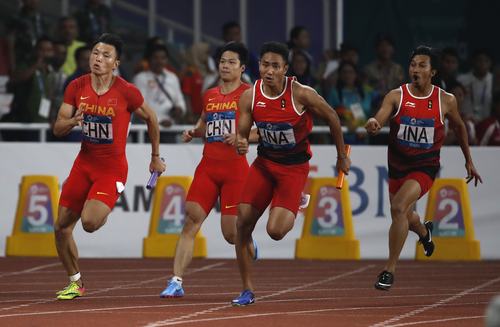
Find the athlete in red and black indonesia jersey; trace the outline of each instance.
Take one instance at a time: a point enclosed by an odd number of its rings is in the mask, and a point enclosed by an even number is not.
[[[121,78],[114,76],[113,72],[118,66],[123,42],[116,36],[111,34],[103,34],[94,43],[89,61],[92,72],[71,82],[68,86],[53,129],[54,134],[59,137],[67,134],[77,125],[81,125],[83,137],[80,151],[74,163],[69,176],[64,183],[59,203],[58,218],[54,226],[57,251],[60,259],[69,276],[70,284],[65,288],[57,293],[57,298],[62,300],[71,299],[83,295],[84,291],[83,284],[78,264],[78,251],[72,234],[77,221],[81,218],[83,229],[90,233],[99,229],[106,221],[126,183],[128,168],[125,151],[128,130],[132,113],[143,119],[147,124],[152,149],[149,170],[162,172],[166,169],[165,164],[159,159],[159,126],[155,113],[144,101],[138,89]]]
[[[235,244],[237,211],[243,186],[248,170],[248,164],[245,156],[238,155],[235,148],[236,130],[239,115],[238,104],[241,94],[251,86],[240,81],[248,58],[248,51],[243,44],[232,42],[221,47],[218,68],[222,84],[206,91],[203,97],[203,111],[195,127],[183,133],[183,142],[190,142],[193,137],[203,137],[205,141],[202,160],[197,167],[186,200],[185,222],[176,247],[173,270],[174,276],[170,279],[166,288],[159,295],[164,298],[185,296],[182,284],[182,278],[192,258],[195,237],[217,200],[220,196],[221,216],[221,227],[223,235],[226,241],[231,244]],[[251,244],[251,255],[255,256],[255,250]],[[253,137],[257,141],[257,133]]]
[[[389,232],[389,258],[384,269],[379,275],[375,287],[382,290],[388,290],[393,284],[397,261],[410,230],[419,235],[426,256],[431,256],[434,250],[432,239],[432,222],[428,221],[423,224],[414,208],[416,201],[429,190],[440,167],[440,151],[444,138],[444,118],[448,119],[457,137],[464,156],[468,182],[474,179],[475,185],[482,180],[474,166],[469,148],[466,128],[458,112],[456,100],[454,96],[431,84],[431,79],[436,73],[436,56],[433,50],[423,45],[414,50],[410,58],[409,74],[411,82],[391,91],[385,96],[381,108],[374,117],[368,120],[365,127],[368,133],[375,134],[390,120],[389,144],[388,150],[389,187],[392,223]]]
[[[251,259],[248,249],[251,243],[252,233],[257,222],[268,205],[272,204],[266,229],[273,240],[281,240],[293,227],[301,196],[309,171],[308,162],[312,155],[307,137],[312,128],[312,113],[327,122],[337,148],[337,168],[347,174],[350,167],[350,160],[346,156],[340,122],[336,113],[314,89],[300,84],[293,78],[285,77],[288,67],[288,48],[283,43],[269,42],[261,47],[259,70],[261,79],[255,82],[254,87],[244,92],[240,99],[240,117],[238,125],[237,149],[240,154],[247,153],[249,133],[253,122],[257,125],[259,135],[258,156],[251,166],[246,181],[239,207],[236,249],[238,262],[244,290],[231,304],[240,306],[254,303],[253,285],[250,274]]]

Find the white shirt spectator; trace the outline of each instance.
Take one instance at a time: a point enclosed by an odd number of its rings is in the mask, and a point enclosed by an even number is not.
[[[174,119],[170,116],[170,112],[173,108],[177,108],[181,110],[184,115],[186,112],[186,105],[178,77],[173,73],[165,69],[158,76],[151,71],[144,71],[139,73],[134,77],[133,82],[139,89],[143,95],[145,100],[155,111],[158,117],[160,123],[166,120],[173,121]]]
[[[466,117],[472,118],[477,122],[489,117],[491,110],[493,82],[493,76],[491,72],[489,72],[481,79],[477,78],[471,71],[469,73],[461,75],[457,78],[460,83],[462,83],[467,91],[464,101],[463,107],[463,111]]]

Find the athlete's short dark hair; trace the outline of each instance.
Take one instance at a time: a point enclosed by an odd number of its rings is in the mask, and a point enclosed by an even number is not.
[[[435,69],[435,70],[439,71],[439,64],[438,55],[436,54],[436,50],[430,47],[421,45],[414,49],[410,57],[409,61],[411,64],[411,62],[416,55],[424,55],[429,57],[430,59],[431,69]]]
[[[249,54],[248,50],[245,46],[245,45],[239,42],[228,42],[221,48],[220,49],[217,55],[217,61],[220,61],[220,57],[221,58],[223,53],[227,51],[231,51],[237,53],[239,57],[240,65],[246,65],[248,61]]]
[[[273,41],[271,42],[267,42],[262,45],[260,53],[260,58],[262,58],[265,54],[269,52],[274,53],[281,55],[285,63],[288,64],[289,50],[286,44],[278,42]]]
[[[97,43],[102,43],[110,45],[114,47],[117,54],[117,59],[120,59],[122,53],[123,43],[122,39],[117,35],[115,34],[108,33],[104,33],[96,39],[93,43],[91,48],[93,49]]]

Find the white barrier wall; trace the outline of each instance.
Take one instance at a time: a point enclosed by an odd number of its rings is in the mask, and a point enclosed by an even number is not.
[[[75,237],[81,257],[142,257],[142,240],[147,235],[150,217],[149,211],[151,195],[144,186],[149,176],[148,168],[150,151],[149,145],[131,144],[127,148],[129,164],[129,175],[124,196],[119,202],[104,227],[92,234],[85,233],[79,224],[76,230]],[[361,242],[361,258],[385,258],[387,254],[387,234],[390,223],[387,186],[386,147],[366,146],[355,146],[352,151],[352,170],[349,177],[355,234]],[[21,175],[44,174],[57,175],[61,184],[67,176],[79,149],[79,144],[25,143],[0,143],[0,255],[5,255],[5,239],[12,231]],[[497,171],[500,160],[500,148],[483,148],[472,148],[474,162],[485,182],[477,188],[469,186],[476,238],[480,241],[482,259],[500,259],[500,175]],[[259,222],[254,236],[260,245],[260,252],[264,258],[293,258],[296,238],[300,237],[304,217],[299,216],[293,230],[280,242],[272,241],[265,231],[266,213]],[[201,157],[202,145],[161,145],[161,153],[166,159],[168,175],[192,175]],[[219,213],[213,210],[202,229],[207,239],[209,258],[234,258],[234,249],[223,240],[220,230]],[[332,146],[314,146],[310,177],[333,176],[336,153]],[[442,177],[462,177],[466,175],[462,154],[458,147],[447,147],[442,150]],[[411,233],[402,253],[402,258],[413,258],[416,236]],[[427,201],[426,196],[416,205],[419,213],[424,214]],[[251,162],[255,157],[255,146],[248,157]]]

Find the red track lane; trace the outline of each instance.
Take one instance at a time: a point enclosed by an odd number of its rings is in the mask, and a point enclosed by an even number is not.
[[[377,291],[372,286],[383,265],[382,261],[317,261],[295,260],[261,260],[254,265],[256,304],[242,308],[231,307],[229,303],[240,291],[240,281],[235,260],[194,260],[184,279],[186,295],[183,299],[160,299],[159,294],[171,273],[172,260],[130,259],[81,259],[80,264],[87,292],[85,296],[71,301],[55,301],[55,292],[67,284],[67,278],[57,259],[35,258],[0,258],[0,326],[121,326],[252,326],[368,326],[372,327],[405,326],[484,326],[485,308],[493,296],[500,293],[500,261],[438,263],[403,261],[399,264],[395,283],[390,292]]]

